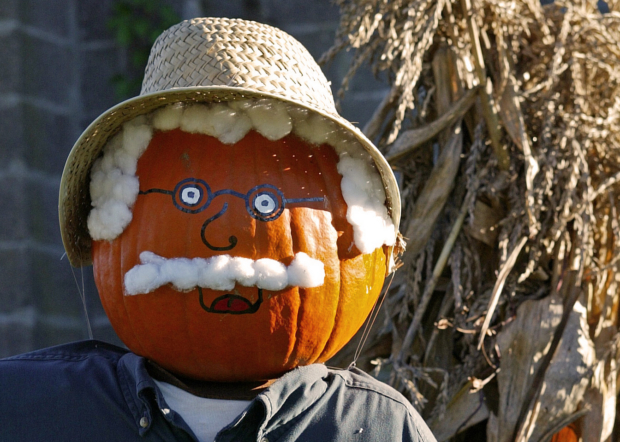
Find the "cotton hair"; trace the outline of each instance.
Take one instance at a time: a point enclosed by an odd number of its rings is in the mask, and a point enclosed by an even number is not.
[[[175,258],[167,259],[146,250],[140,254],[141,264],[136,265],[124,275],[125,295],[135,295],[146,294],[168,284],[178,291],[186,292],[199,287],[222,291],[232,290],[237,283],[243,286],[255,286],[262,289],[277,291],[290,286],[309,288],[323,285],[325,276],[324,264],[302,252],[297,253],[288,267],[276,260],[265,258],[256,260],[226,255],[220,255],[207,258]]]
[[[153,130],[145,117],[139,117],[129,122],[124,124],[121,130],[105,147],[103,156],[96,160],[91,171],[90,191],[92,206],[87,222],[91,237],[95,240],[111,240],[120,235],[132,219],[131,209],[139,192],[139,183],[136,175],[137,161],[148,145],[152,137]]]
[[[273,141],[281,139],[290,133],[293,127],[292,120],[287,109],[287,105],[272,99],[260,99],[256,100],[246,100],[230,102],[230,106],[235,109],[248,115],[255,130],[266,138]]]
[[[392,221],[388,216],[384,204],[386,196],[380,177],[367,161],[359,158],[353,158],[346,154],[341,156],[337,167],[339,172],[343,177],[341,181],[341,188],[343,196],[347,204],[347,221],[353,226],[354,234],[354,242],[357,248],[363,253],[369,253],[383,245],[394,245],[395,241],[394,228]]]
[[[206,134],[218,138],[223,144],[233,144],[243,139],[250,130],[255,130],[266,138],[273,141],[280,139],[291,133],[313,145],[330,144],[339,156],[338,171],[342,176],[341,186],[344,199],[347,204],[347,220],[353,226],[355,246],[363,253],[369,253],[383,245],[394,245],[396,238],[395,228],[385,205],[386,198],[383,183],[371,157],[352,135],[327,118],[304,109],[271,99],[255,99],[222,103],[196,104],[175,103],[161,108],[146,116],[142,116],[124,124],[122,130],[108,142],[101,157],[95,163],[91,172],[91,197],[93,205],[88,221],[88,227],[92,238],[96,240],[113,240],[121,234],[132,218],[131,211],[139,191],[139,182],[135,174],[137,161],[148,145],[154,130],[167,131],[179,128],[185,132]],[[276,274],[278,269],[269,267],[270,274]]]

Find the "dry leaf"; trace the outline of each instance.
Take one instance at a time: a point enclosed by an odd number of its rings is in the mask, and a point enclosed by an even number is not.
[[[496,442],[505,442],[512,441],[515,425],[525,397],[532,385],[534,375],[553,338],[554,332],[562,317],[563,305],[559,295],[552,295],[539,301],[526,301],[518,308],[516,320],[507,326],[498,335],[497,340],[502,356],[499,372],[497,376],[500,395],[500,405],[497,418],[497,430],[494,435]],[[589,377],[595,357],[592,343],[588,337],[585,306],[577,301],[570,316],[561,342],[545,374],[543,388],[535,403],[534,408],[529,410],[520,441],[535,441],[561,420],[577,410],[589,382]]]

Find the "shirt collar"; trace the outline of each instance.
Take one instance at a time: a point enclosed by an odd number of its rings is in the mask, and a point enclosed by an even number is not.
[[[233,382],[229,383],[221,382],[217,382],[197,381],[174,374],[161,367],[152,361],[146,359],[145,366],[150,376],[155,380],[165,382],[181,389],[195,396],[206,398],[217,399],[242,400],[250,401],[264,391],[277,380],[251,382]]]
[[[326,391],[328,387],[327,377],[329,373],[326,367],[320,363],[297,368],[285,374],[262,393],[258,395],[238,421],[232,423],[220,432],[222,441],[246,440],[254,439],[259,440],[266,434],[270,433],[277,428],[282,432],[298,416],[321,397]]]
[[[283,428],[324,394],[328,387],[327,377],[329,373],[326,367],[320,363],[297,368],[284,375],[256,397],[243,415],[237,421],[232,423],[221,431],[222,440],[248,440],[255,437],[259,439],[276,428]],[[152,426],[154,413],[160,411],[154,407],[161,408],[163,413],[167,406],[153,379],[147,370],[145,359],[130,352],[122,356],[118,365],[119,380],[123,394],[135,421],[141,436]],[[185,427],[185,422],[173,422],[178,426]]]
[[[118,365],[119,381],[124,396],[139,430],[141,436],[150,428],[153,420],[153,407],[163,403],[158,391],[153,380],[149,375],[145,366],[145,359],[130,352],[121,357]]]

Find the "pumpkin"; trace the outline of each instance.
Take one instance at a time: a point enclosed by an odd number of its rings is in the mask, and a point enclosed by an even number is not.
[[[233,145],[227,145],[208,135],[187,133],[176,129],[155,132],[148,147],[136,165],[141,190],[133,208],[133,219],[122,234],[113,241],[93,241],[93,260],[95,279],[104,308],[118,336],[132,351],[179,375],[201,380],[225,382],[272,379],[298,366],[327,360],[346,344],[361,326],[378,298],[386,273],[386,246],[364,255],[355,247],[352,228],[346,220],[347,206],[342,196],[337,165],[339,157],[329,145],[314,146],[293,134],[272,142],[253,130]],[[323,263],[325,272],[324,284],[314,287],[289,286],[279,291],[239,285],[228,291],[200,288],[181,290],[168,283],[148,293],[129,296],[124,285],[124,275],[140,263],[140,254],[146,251],[167,259],[182,258],[206,258],[225,255],[256,260],[268,258],[288,266],[300,251]],[[262,217],[258,204],[264,204],[267,215]]]

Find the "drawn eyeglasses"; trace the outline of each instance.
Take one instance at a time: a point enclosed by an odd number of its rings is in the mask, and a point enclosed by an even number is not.
[[[221,195],[231,195],[244,200],[246,209],[253,218],[262,221],[273,221],[279,217],[287,204],[315,202],[323,202],[325,197],[299,198],[285,198],[283,192],[275,186],[270,184],[260,184],[254,187],[244,194],[231,189],[223,189],[213,192],[208,184],[203,180],[195,178],[188,178],[179,182],[173,191],[162,189],[154,188],[138,192],[142,195],[153,193],[160,193],[171,195],[174,206],[185,213],[194,214],[200,213],[208,207],[214,198]]]

